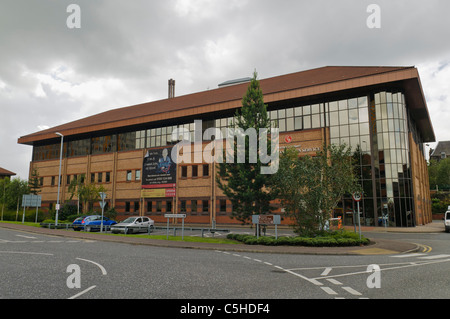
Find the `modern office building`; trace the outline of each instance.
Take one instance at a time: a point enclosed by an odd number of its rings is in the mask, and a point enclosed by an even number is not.
[[[166,158],[177,139],[172,137],[173,130],[183,128],[194,141],[196,120],[201,120],[201,132],[212,127],[224,129],[231,123],[249,84],[249,79],[223,82],[217,89],[175,97],[175,81],[169,80],[169,98],[162,100],[112,110],[18,138],[18,143],[32,146],[34,151],[29,170],[38,169],[42,182],[43,206],[54,209],[57,197],[61,137],[56,132],[64,136],[62,163],[62,180],[61,199],[66,200],[69,196],[67,185],[72,179],[81,176],[91,182],[103,185],[107,190],[109,207],[115,207],[120,218],[130,215],[146,215],[158,222],[165,222],[164,213],[169,212],[182,212],[187,214],[186,223],[238,223],[230,217],[233,207],[215,183],[216,167],[207,161],[175,164]],[[364,189],[364,197],[361,203],[361,220],[363,225],[380,226],[382,216],[388,216],[389,226],[408,227],[432,222],[428,177],[423,144],[436,141],[418,71],[415,67],[345,67],[333,66],[320,68],[259,80],[271,120],[280,130],[280,147],[295,146],[304,154],[314,155],[326,143],[345,143],[354,149]],[[344,198],[335,212],[348,226],[353,223],[354,204],[350,196]],[[202,148],[207,147],[212,141],[204,140]]]

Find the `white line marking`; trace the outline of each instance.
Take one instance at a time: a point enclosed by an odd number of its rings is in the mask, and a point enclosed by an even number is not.
[[[341,288],[355,296],[362,296],[362,294],[354,289],[350,287],[343,287]]]
[[[257,259],[252,259],[257,262],[263,262],[261,260]]]
[[[0,253],[4,253],[17,254],[25,254],[38,255],[42,255],[53,256],[53,254],[49,253],[44,253],[28,252],[22,252],[6,251],[0,251]]]
[[[268,262],[264,262],[264,264],[271,266],[272,266],[272,264]]]
[[[328,294],[332,295],[336,295],[339,294],[335,292],[335,291],[328,287],[319,287],[322,289]]]
[[[321,275],[322,276],[327,276],[332,269],[331,267],[329,267],[325,268],[325,269]]]
[[[88,262],[94,264],[100,268],[104,276],[105,275],[107,274],[107,273],[105,268],[101,265],[93,261],[88,260],[80,258],[76,258],[76,259]]]
[[[341,288],[352,294],[353,295],[357,296],[361,296],[362,294],[350,287],[343,287]]]
[[[430,260],[434,259],[445,258],[450,257],[450,255],[444,254],[440,254],[442,255],[438,255],[423,257],[419,257],[419,259],[423,259]]]
[[[73,296],[68,298],[69,299],[74,299],[91,290],[95,288],[96,288],[95,284],[94,286],[92,286],[77,294]]]
[[[16,234],[16,236],[25,238],[30,239],[38,239],[35,237],[22,235]]]
[[[399,258],[403,258],[414,257],[426,255],[427,254],[421,253],[410,253],[412,254],[408,254],[398,255],[391,256],[389,257]]]
[[[332,278],[330,278],[326,280],[336,285],[342,285],[342,283]]]

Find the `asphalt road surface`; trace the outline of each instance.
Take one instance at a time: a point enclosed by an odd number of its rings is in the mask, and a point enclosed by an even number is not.
[[[396,255],[359,255],[351,256],[244,253],[224,251],[169,248],[124,244],[50,236],[0,228],[0,299],[163,299],[196,300],[208,299],[223,300],[329,299],[450,299],[450,234],[445,233],[423,234],[409,233],[405,234],[371,233],[371,237],[378,236],[389,239],[403,240],[419,244],[421,248],[417,253]],[[228,310],[238,309],[228,306]]]

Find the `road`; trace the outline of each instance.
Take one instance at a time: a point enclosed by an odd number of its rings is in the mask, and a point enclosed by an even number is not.
[[[423,234],[366,233],[370,237],[378,237],[413,242],[421,245],[421,251],[404,255],[356,255],[348,256],[245,253],[215,250],[204,250],[169,248],[124,244],[51,236],[0,228],[0,299],[184,299],[188,300],[205,299],[261,300],[280,299],[431,299],[450,298],[450,260],[449,233]]]

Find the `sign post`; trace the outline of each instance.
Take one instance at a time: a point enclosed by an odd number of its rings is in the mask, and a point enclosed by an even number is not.
[[[182,218],[182,240],[184,240],[184,219],[186,218],[186,214],[164,214],[164,217],[167,218],[167,239],[168,241],[169,233],[169,219],[172,218]]]
[[[38,212],[38,207],[41,207],[41,195],[38,195],[31,194],[27,195],[23,195],[22,200],[22,205],[24,209],[23,212],[22,223],[24,223],[25,217],[25,208],[28,207],[36,207],[36,214],[35,221],[37,224]]]
[[[100,231],[102,234],[103,230],[103,224],[104,212],[104,208],[106,203],[105,200],[107,196],[107,194],[103,192],[101,192],[99,193],[101,200],[99,203],[102,208],[101,222],[101,226]]]
[[[278,238],[277,229],[277,225],[281,223],[281,219],[280,215],[252,215],[252,223],[257,225],[257,240],[259,237],[259,226],[260,224],[265,225],[275,225],[275,235],[276,239]]]
[[[354,201],[357,202],[357,217],[359,232],[359,238],[361,241],[361,233],[360,216],[360,210],[359,203],[362,199],[362,194],[359,192],[354,192],[352,195]]]

